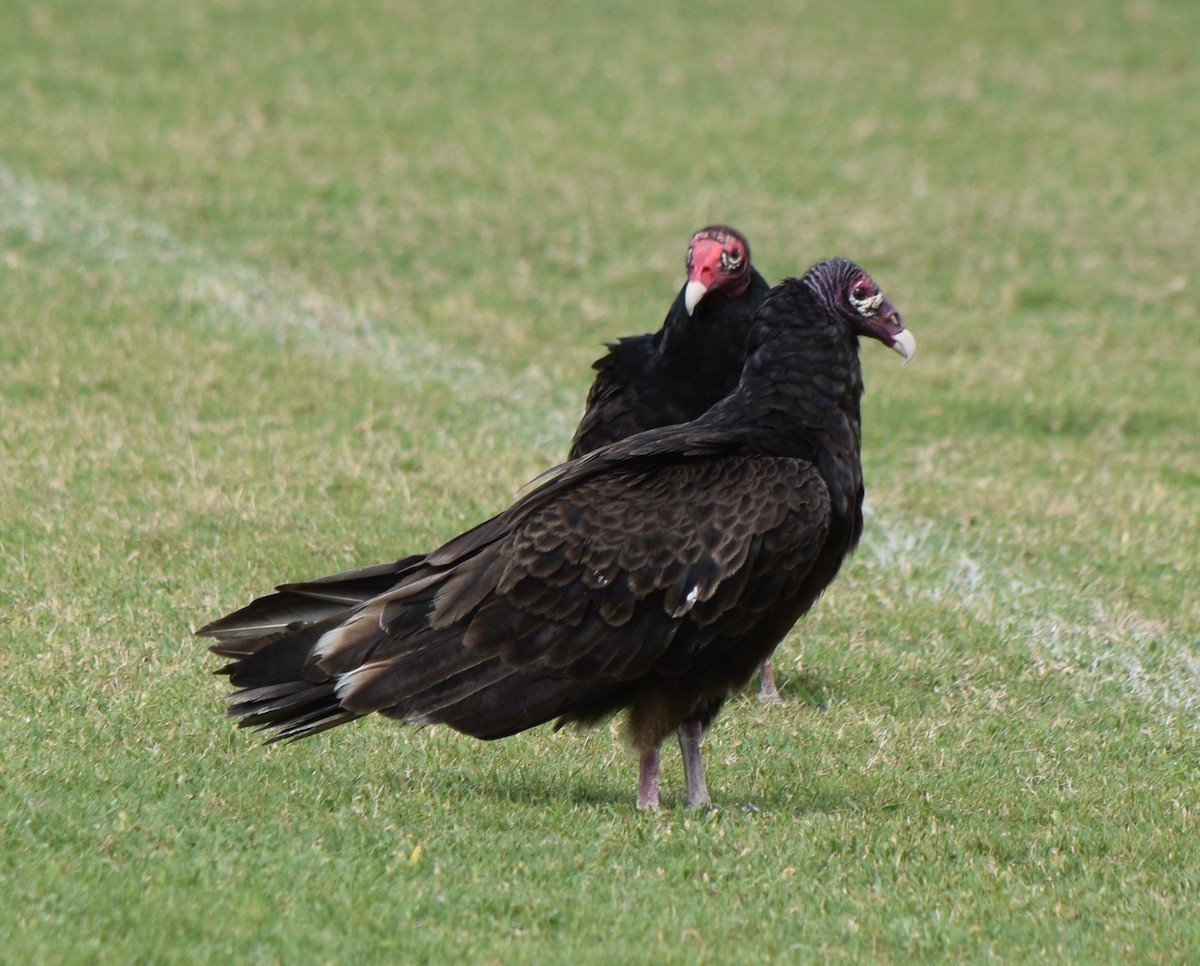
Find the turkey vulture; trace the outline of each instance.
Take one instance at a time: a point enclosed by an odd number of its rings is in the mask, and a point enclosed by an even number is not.
[[[899,315],[866,273],[846,260],[831,260],[777,286],[759,309],[743,372],[735,391],[691,422],[638,433],[554,469],[509,508],[426,554],[309,583],[288,585],[197,632],[216,639],[211,650],[232,660],[219,670],[237,687],[228,710],[243,725],[269,729],[275,740],[308,736],[374,712],[415,724],[440,723],[481,739],[499,739],[552,720],[584,727],[625,710],[631,742],[640,755],[637,807],[657,808],[659,749],[667,734],[679,733],[689,808],[709,803],[700,756],[700,737],[732,690],[741,686],[831,581],[862,531],[859,336],[877,339],[909,358],[915,346]]]
[[[658,332],[626,337],[608,345],[608,352],[592,364],[597,374],[587,396],[584,414],[574,435],[569,454],[572,459],[642,430],[693,420],[734,389],[741,373],[746,343],[758,308],[769,292],[769,283],[752,267],[749,243],[741,231],[725,225],[713,225],[696,232],[690,239],[686,259],[687,277]],[[760,699],[771,703],[781,703],[771,662],[767,659],[761,667]]]

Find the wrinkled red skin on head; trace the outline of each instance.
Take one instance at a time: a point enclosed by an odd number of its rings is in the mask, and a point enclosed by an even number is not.
[[[710,291],[720,287],[718,281],[724,274],[721,264],[722,245],[716,240],[702,239],[692,243],[688,281],[699,281]]]
[[[750,273],[744,246],[736,239],[726,234],[707,234],[702,232],[694,236],[689,251],[688,281],[700,281],[710,293],[720,292],[728,297],[736,297],[748,287],[750,280]],[[726,251],[737,251],[741,257],[739,268],[733,272],[727,272],[722,264],[722,254]]]

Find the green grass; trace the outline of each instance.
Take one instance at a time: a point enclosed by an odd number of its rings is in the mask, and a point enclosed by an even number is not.
[[[1195,126],[1200,6],[1168,2],[874,4],[480,4],[233,2],[75,4],[52,0],[0,8],[0,804],[0,947],[11,962],[516,962],[906,960],[1188,961],[1199,956],[1200,495]],[[714,812],[685,813],[677,756],[667,756],[664,812],[634,813],[634,763],[614,727],[579,736],[542,730],[493,745],[372,720],[289,747],[263,749],[222,719],[222,687],[192,629],[272,585],[431,546],[506,504],[519,485],[563,455],[602,340],[656,327],[681,280],[682,246],[691,230],[718,219],[743,227],[772,280],[836,253],[860,260],[902,310],[920,345],[913,365],[866,345],[865,460],[871,511],[861,552],[777,655],[786,707],[733,701],[705,741]]]

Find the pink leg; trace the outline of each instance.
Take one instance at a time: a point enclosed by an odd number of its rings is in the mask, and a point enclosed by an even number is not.
[[[760,682],[759,697],[764,703],[773,704],[784,704],[777,688],[772,663],[768,659],[760,666]]]
[[[683,759],[687,797],[687,808],[692,809],[710,805],[711,801],[707,791],[700,751],[702,728],[699,721],[691,720],[684,723],[678,730],[678,737]]]
[[[639,780],[636,806],[638,810],[657,810],[659,806],[659,748],[656,747],[642,754],[640,759],[639,774]]]

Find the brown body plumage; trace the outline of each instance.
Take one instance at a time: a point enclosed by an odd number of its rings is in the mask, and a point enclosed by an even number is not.
[[[501,738],[550,720],[586,725],[627,710],[631,741],[641,754],[638,806],[656,807],[658,746],[674,730],[681,735],[690,806],[708,802],[699,756],[699,734],[826,587],[862,533],[857,336],[868,335],[911,355],[912,338],[869,278],[849,262],[832,261],[778,285],[760,308],[741,382],[732,394],[692,422],[640,433],[564,465],[506,510],[426,555],[286,588],[200,630],[218,641],[211,649],[234,660],[221,669],[239,689],[229,709],[246,724],[273,729],[277,738],[302,737],[373,712],[420,724],[441,723],[483,739]]]

